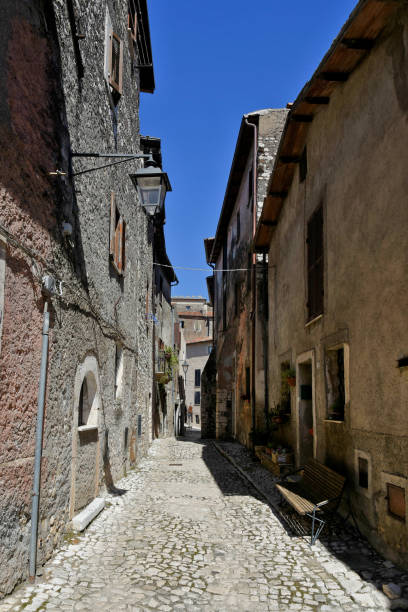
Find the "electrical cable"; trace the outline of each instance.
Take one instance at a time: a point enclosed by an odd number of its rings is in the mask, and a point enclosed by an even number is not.
[[[163,267],[181,270],[190,271],[197,271],[208,272],[211,270],[204,268],[196,268],[190,267],[176,266],[165,264],[161,264],[153,261],[153,265],[159,267]],[[237,268],[235,269],[213,269],[213,272],[246,272],[252,268]]]

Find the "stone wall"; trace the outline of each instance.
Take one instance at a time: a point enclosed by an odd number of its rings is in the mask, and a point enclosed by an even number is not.
[[[104,486],[111,487],[146,451],[151,440],[152,324],[145,321],[146,288],[152,285],[152,252],[149,225],[128,175],[139,163],[131,162],[73,178],[48,175],[58,168],[68,173],[70,151],[139,152],[138,108],[139,104],[138,76],[132,65],[127,40],[127,1],[107,2],[113,27],[124,42],[123,93],[115,111],[115,123],[104,76],[105,3],[98,1],[89,5],[82,21],[84,39],[79,42],[84,74],[81,78],[66,4],[49,3],[44,13],[42,3],[6,3],[2,10],[0,80],[4,94],[0,102],[0,191],[3,205],[0,211],[0,224],[18,238],[18,243],[9,236],[6,255],[4,314],[0,360],[2,375],[0,382],[0,479],[3,492],[0,501],[0,595],[9,592],[26,574],[30,520],[35,424],[40,363],[43,300],[39,280],[46,270],[63,281],[61,297],[52,298],[40,509],[38,562],[43,562],[61,541],[68,519]],[[85,376],[84,365],[93,356],[101,385],[97,427],[87,434],[79,431],[77,416],[79,398],[73,392],[78,375]],[[109,255],[111,192],[126,223],[126,262],[123,278],[114,271]],[[123,351],[121,394],[117,397],[117,344]],[[73,159],[74,173],[99,164],[95,159]],[[63,221],[71,223],[73,234],[65,238],[61,231]],[[139,414],[142,420],[140,437],[138,425]],[[73,448],[80,450],[74,458]]]
[[[254,130],[242,121],[241,132],[241,149],[235,152],[236,159],[240,157],[241,175],[235,179],[240,182],[235,201],[231,206],[230,218],[223,237],[226,247],[228,268],[242,270],[225,274],[215,273],[215,308],[217,383],[217,437],[234,437],[247,446],[251,445],[250,434],[255,419],[255,429],[265,428],[265,413],[264,356],[267,349],[266,341],[267,337],[263,306],[265,292],[261,261],[257,261],[255,279],[256,302],[254,307],[252,289],[253,280],[251,247],[254,223],[254,210],[252,204],[252,187],[250,180],[253,164],[253,146]],[[267,179],[272,168],[287,113],[286,109],[266,109],[246,116],[257,128],[256,192],[257,198],[255,215],[259,214],[261,204],[266,193]],[[224,268],[222,248],[215,266],[219,270]],[[252,358],[252,346],[253,324],[255,328],[255,364]],[[226,325],[223,324],[223,314],[224,286],[225,292]],[[255,415],[252,414],[252,391],[254,387]],[[250,388],[246,389],[248,376],[250,377]],[[245,130],[249,133],[245,141]]]

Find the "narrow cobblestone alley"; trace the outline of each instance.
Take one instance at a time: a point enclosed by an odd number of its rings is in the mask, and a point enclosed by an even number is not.
[[[1,612],[23,610],[133,610],[257,610],[372,610],[389,609],[388,600],[372,585],[344,566],[339,572],[339,562],[320,542],[311,550],[306,539],[288,534],[271,509],[209,441],[201,442],[195,433],[185,440],[164,439],[154,441],[148,457],[137,468],[117,485],[126,490],[123,496],[109,498],[107,507],[83,534],[70,540],[43,569],[43,574],[36,585],[22,585],[0,604]]]

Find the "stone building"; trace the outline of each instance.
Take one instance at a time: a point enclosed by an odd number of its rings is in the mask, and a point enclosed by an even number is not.
[[[187,409],[192,408],[192,425],[198,429],[201,425],[201,375],[212,349],[213,339],[213,310],[205,298],[175,296],[171,301],[177,313],[186,346],[185,358],[188,368],[184,378],[185,382],[185,398]]]
[[[155,317],[154,334],[154,359],[155,377],[153,399],[153,437],[174,435],[174,414],[178,367],[178,350],[175,340],[175,320],[176,314],[171,302],[171,283],[177,284],[178,280],[171,265],[166,252],[163,225],[165,219],[163,214],[163,218],[158,220],[158,224],[155,228],[154,241],[154,297],[154,313]]]
[[[0,103],[0,312],[0,485],[0,596],[11,591],[16,583],[26,576],[31,522],[31,494],[33,486],[34,445],[42,347],[41,331],[44,323],[44,338],[49,337],[49,349],[45,356],[45,413],[41,479],[37,562],[42,563],[62,540],[67,522],[105,487],[115,491],[114,483],[145,454],[152,438],[153,336],[154,322],[146,315],[153,310],[153,223],[140,203],[129,175],[144,165],[142,159],[98,157],[102,154],[141,154],[138,113],[140,91],[154,92],[154,78],[146,0],[98,0],[86,6],[74,1],[17,3],[6,0],[2,5],[0,78],[3,94]],[[45,303],[51,316],[48,337],[46,329]]]
[[[216,438],[235,437],[244,444],[250,445],[250,431],[265,426],[265,411],[267,407],[267,390],[264,383],[265,362],[267,334],[265,312],[267,285],[267,267],[265,258],[256,258],[251,249],[256,224],[266,192],[268,177],[273,164],[287,113],[285,109],[266,109],[245,115],[242,119],[223,204],[214,238],[205,240],[207,263],[214,267],[213,281],[209,280],[209,288],[214,297],[214,336],[216,351]]]
[[[279,426],[278,441],[294,448],[297,466],[312,456],[346,476],[352,507],[359,526],[373,544],[394,561],[408,567],[408,388],[407,229],[408,223],[406,153],[405,138],[408,134],[407,76],[408,38],[408,8],[405,2],[360,1],[312,77],[291,106],[255,236],[256,251],[268,254],[269,284],[269,339],[268,350],[269,400],[271,408],[284,408],[286,422]],[[289,368],[296,380],[288,398],[281,396]]]

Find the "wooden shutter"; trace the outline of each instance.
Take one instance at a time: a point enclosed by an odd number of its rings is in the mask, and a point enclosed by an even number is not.
[[[121,249],[120,253],[121,257],[121,273],[123,273],[125,269],[125,242],[126,224],[122,217],[121,220],[121,227],[120,231],[121,237]]]
[[[120,94],[122,94],[122,82],[123,60],[123,44],[120,38],[112,31],[110,34],[109,65],[109,84]]]
[[[308,268],[308,315],[309,321],[323,312],[324,283],[323,252],[323,210],[320,206],[308,221],[307,238]]]
[[[115,193],[111,191],[110,219],[110,239],[109,252],[112,257],[114,257],[115,247],[115,241],[116,219],[116,212],[115,197]]]

